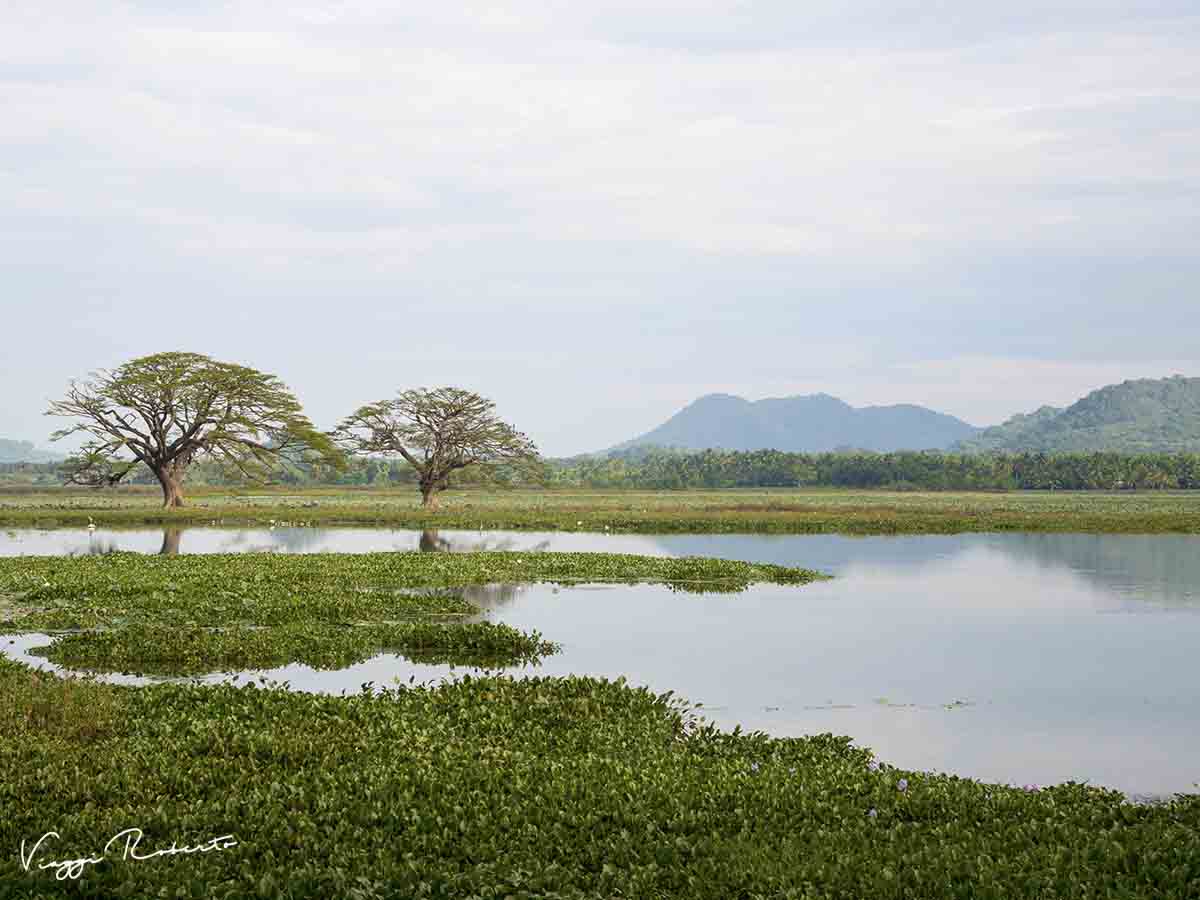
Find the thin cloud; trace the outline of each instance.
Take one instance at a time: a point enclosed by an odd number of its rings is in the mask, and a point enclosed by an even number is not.
[[[915,378],[903,395],[984,424],[1079,389],[1084,380],[1188,360],[1200,170],[1200,17],[1190,3],[835,3],[648,4],[623,1],[585,8],[563,2],[445,5],[415,16],[379,2],[174,4],[57,2],[0,11],[0,193],[0,263],[6,270],[6,316],[24,339],[0,368],[24,387],[0,417],[0,435],[41,439],[47,428],[37,414],[73,375],[179,342],[277,372],[297,388],[317,419],[331,423],[355,400],[403,385],[464,382],[490,394],[552,453],[611,445],[720,384],[753,397],[823,389],[857,403],[893,401],[903,366],[1019,366],[975,401]],[[163,329],[161,303],[187,314]]]

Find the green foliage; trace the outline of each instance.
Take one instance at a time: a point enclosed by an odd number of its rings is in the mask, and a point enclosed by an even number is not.
[[[58,636],[42,654],[54,662],[97,670],[161,674],[188,674],[280,666],[297,661],[324,668],[344,667],[387,649],[417,660],[483,666],[512,665],[536,660],[557,650],[553,643],[502,624],[433,621],[480,612],[454,589],[464,585],[539,581],[559,583],[659,581],[684,591],[741,591],[756,580],[798,585],[824,576],[812,571],[703,558],[667,559],[607,554],[517,553],[485,552],[469,554],[258,555],[254,554],[154,557],[122,553],[73,558],[47,557],[0,559],[0,622],[9,631],[86,630]]]
[[[601,680],[473,678],[438,687],[411,687],[339,698],[255,687],[164,685],[135,689],[49,679],[0,660],[0,844],[0,897],[521,898],[898,898],[1193,897],[1200,894],[1200,798],[1190,797],[1155,806],[1130,807],[1118,794],[1070,784],[1035,792],[870,765],[870,753],[830,734],[789,740],[717,731],[700,723],[676,698]],[[57,882],[52,871],[22,872],[17,848],[54,829],[60,836],[41,859],[97,854],[109,837],[132,826],[145,831],[141,850],[200,844],[228,833],[238,844],[217,852],[134,862],[114,858],[86,868],[78,882]]]
[[[395,615],[464,613],[475,610],[446,588],[497,583],[660,582],[679,589],[709,590],[722,587],[741,590],[756,582],[800,584],[827,577],[810,570],[701,557],[669,558],[600,553],[484,552],[465,554],[427,554],[410,552],[359,554],[229,554],[164,557],[125,553],[83,557],[0,557],[0,596],[69,616],[71,621],[32,619],[33,627],[87,627],[118,617],[169,624],[281,624],[307,619],[337,624]]]
[[[346,626],[332,626],[303,622],[270,627],[236,626],[224,629],[133,624],[111,630],[72,633],[57,637],[50,646],[32,652],[71,669],[149,675],[180,675],[279,667],[300,662],[317,669],[341,669],[388,650],[422,662],[448,662],[479,667],[501,667],[536,661],[558,649],[535,632],[527,634],[504,624],[485,622],[454,624],[424,621]]]
[[[896,898],[1191,897],[1200,892],[1200,796],[1132,807],[1118,793],[1073,784],[1029,791],[874,765],[869,752],[830,734],[792,740],[718,731],[675,697],[594,678],[474,678],[331,697],[256,686],[164,684],[135,688],[50,677],[0,657],[0,845],[15,849],[57,832],[26,872],[16,851],[0,855],[0,898],[106,897],[419,898]],[[661,580],[682,588],[738,587],[757,579],[799,584],[819,576],[811,571],[713,560],[524,552],[455,554],[32,557],[0,560],[0,614],[14,629],[75,623],[112,629],[64,637],[53,652],[62,659],[146,671],[303,659],[331,666],[358,655],[366,642],[406,642],[413,653],[549,651],[539,635],[429,621],[468,608],[454,586],[502,581]],[[117,847],[74,879],[59,880],[39,862],[99,856],[107,840],[131,827],[143,830],[140,852],[203,845],[228,834],[233,843],[209,852],[123,861]]]
[[[710,450],[694,453],[641,447],[637,451],[600,458],[587,458],[551,463],[549,485],[609,488],[700,489],[796,487],[888,488],[914,490],[1041,490],[1200,489],[1200,454],[1035,453],[985,454],[926,452],[797,454],[770,450],[747,452]]]
[[[1200,454],[1200,378],[1174,378],[1133,380],[1095,390],[1064,410],[1046,406],[1029,415],[1017,416],[999,426],[992,427],[962,441],[958,446],[966,451],[1045,452],[1117,452],[1129,454],[1164,453]]]
[[[769,450],[746,452],[708,450],[696,453],[645,447],[607,456],[544,461],[536,470],[500,465],[467,468],[453,473],[454,486],[534,485],[554,489],[679,490],[753,488],[827,487],[930,491],[999,490],[1139,490],[1200,488],[1200,453],[949,453],[931,452],[795,454]],[[278,482],[301,487],[328,485],[387,487],[418,484],[419,474],[404,461],[354,457],[341,469],[301,463],[277,474]],[[0,481],[22,479],[24,484],[54,479],[59,464],[0,464]],[[229,485],[237,483],[216,464],[194,463],[188,479],[192,485]],[[127,484],[156,484],[154,476],[145,468],[126,477]]]
[[[340,457],[330,441],[303,414],[299,402],[278,378],[244,366],[216,361],[200,354],[173,352],[136,358],[111,371],[98,371],[84,382],[72,381],[65,399],[53,402],[46,414],[73,419],[75,423],[51,435],[54,441],[79,433],[88,439],[80,451],[65,462],[62,469],[68,483],[97,487],[115,485],[137,471],[149,469],[162,485],[165,506],[181,505],[181,485],[192,462],[205,456],[244,478],[261,479],[282,462],[315,457],[336,465]]]
[[[494,468],[498,466],[536,468],[539,453],[530,439],[496,417],[493,402],[473,392],[451,387],[401,391],[396,398],[362,406],[340,423],[332,438],[349,453],[361,455],[380,454],[401,456],[414,470],[426,506],[436,506],[436,494],[449,486],[449,479],[455,472],[472,467]]]
[[[912,534],[1005,531],[1115,533],[1200,533],[1200,492],[1132,491],[1082,493],[1058,491],[1028,492],[885,491],[808,489],[658,491],[561,489],[538,491],[466,491],[447,493],[440,513],[419,509],[406,491],[333,491],[263,492],[253,495],[208,492],[184,510],[157,510],[147,495],[125,490],[102,495],[68,492],[0,493],[0,526],[45,528],[96,523],[103,528],[161,525],[246,526],[267,527],[272,521],[315,526],[355,525],[381,527],[659,533],[780,533]]]

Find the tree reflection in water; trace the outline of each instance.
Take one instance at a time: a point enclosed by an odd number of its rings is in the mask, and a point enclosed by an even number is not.
[[[163,537],[159,555],[174,556],[179,554],[180,544],[182,534],[185,529],[179,526],[164,526],[163,531]]]
[[[421,534],[419,545],[421,552],[442,552],[461,553],[484,552],[503,552],[515,550],[516,538],[512,536],[496,539],[480,538],[471,540],[457,534],[453,539],[441,535],[438,529],[424,529]],[[543,552],[549,548],[551,541],[547,539],[526,548],[522,548],[522,552]]]
[[[420,552],[447,553],[497,552],[514,550],[516,538],[490,539],[485,538],[470,540],[457,535],[453,539],[441,535],[438,529],[424,529],[419,540]],[[493,584],[469,586],[459,589],[460,595],[464,600],[485,611],[498,609],[511,605],[526,591],[528,584]],[[550,540],[544,540],[521,552],[543,552],[550,546]]]
[[[517,550],[515,537],[468,539],[456,534],[453,538],[441,535],[438,529],[426,529],[421,532],[418,543],[420,552],[441,553],[501,552]],[[454,589],[463,599],[484,611],[494,610],[511,605],[526,591],[528,585],[514,584],[475,585]],[[284,528],[271,531],[271,543],[294,553],[301,553],[319,545],[325,539],[320,529]],[[181,554],[182,538],[187,527],[178,525],[167,525],[162,528],[162,538],[158,555],[175,556]],[[67,556],[95,556],[121,552],[118,544],[113,539],[99,538],[92,535],[86,548],[81,547],[67,552]],[[221,548],[225,552],[272,551],[272,546],[257,547],[248,545],[246,532],[237,532]],[[544,540],[532,546],[521,548],[523,552],[541,552],[548,549],[550,541]]]

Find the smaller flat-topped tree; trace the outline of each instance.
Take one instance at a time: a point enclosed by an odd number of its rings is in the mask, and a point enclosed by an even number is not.
[[[286,461],[298,462],[315,457],[339,466],[343,463],[335,445],[304,416],[299,402],[278,378],[237,364],[219,362],[198,353],[169,352],[134,359],[113,370],[100,370],[84,381],[72,381],[65,399],[53,402],[46,414],[83,420],[52,435],[54,441],[81,432],[91,439],[63,465],[66,483],[99,487],[116,485],[142,464],[154,474],[162,488],[165,508],[183,506],[183,483],[188,467],[199,458],[208,457],[249,480],[264,480],[274,467]]]
[[[416,470],[423,508],[437,509],[437,493],[446,488],[451,473],[468,466],[531,462],[538,459],[538,450],[529,438],[495,416],[493,402],[475,393],[453,387],[401,391],[396,398],[363,406],[344,419],[332,437],[346,451],[361,455],[384,454],[401,456]]]

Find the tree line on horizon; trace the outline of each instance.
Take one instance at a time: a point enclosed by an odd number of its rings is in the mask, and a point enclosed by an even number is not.
[[[1084,452],[1066,453],[957,453],[942,451],[845,452],[799,453],[772,450],[738,451],[717,450],[686,451],[663,448],[640,448],[635,452],[552,463],[547,485],[601,488],[690,489],[820,487],[908,490],[1073,490],[1200,489],[1200,454]]]
[[[1200,489],[1200,454],[1085,452],[958,453],[938,451],[857,452],[703,451],[640,447],[599,457],[544,461],[529,438],[495,416],[493,402],[475,393],[452,387],[401,390],[392,398],[358,407],[330,432],[319,431],[305,416],[298,400],[277,377],[195,353],[171,352],[142,357],[71,383],[64,399],[52,402],[46,414],[74,420],[53,435],[52,441],[81,433],[86,439],[81,450],[60,463],[0,465],[0,477],[54,475],[67,484],[101,487],[150,481],[161,486],[164,508],[183,505],[183,482],[218,484],[271,481],[288,484],[415,484],[427,509],[436,509],[438,494],[452,485],[481,484],[640,489],[838,487],[937,490]]]
[[[867,489],[940,491],[1079,490],[1200,490],[1200,454],[1051,453],[959,454],[936,451],[789,453],[777,451],[681,451],[656,448],[642,450],[635,456],[541,461],[541,465],[516,467],[500,465],[460,470],[445,484],[449,488],[491,487],[495,488],[653,490],[832,487]],[[309,462],[279,469],[272,483],[300,488],[324,486],[410,488],[419,486],[419,473],[402,459],[354,457],[340,467]],[[0,483],[50,484],[63,480],[61,463],[0,463]],[[189,483],[210,486],[234,486],[244,482],[215,463],[195,463]],[[157,485],[156,477],[144,467],[126,479],[126,484]]]

